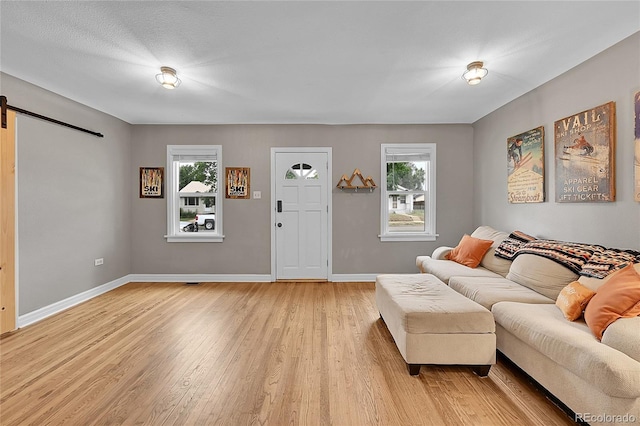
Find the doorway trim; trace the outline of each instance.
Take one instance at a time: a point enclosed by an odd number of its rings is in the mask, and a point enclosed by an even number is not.
[[[276,158],[276,153],[327,153],[327,204],[328,208],[327,221],[327,258],[328,262],[327,269],[327,280],[332,282],[332,192],[333,188],[332,183],[332,147],[271,147],[271,171],[270,175],[271,183],[270,206],[271,210],[270,220],[271,232],[271,281],[275,282],[277,277],[276,250],[276,202],[275,198],[276,190],[275,162]]]

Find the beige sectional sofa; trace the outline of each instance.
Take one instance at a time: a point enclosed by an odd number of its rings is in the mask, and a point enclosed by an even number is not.
[[[575,413],[575,419],[592,424],[640,424],[640,317],[619,319],[605,329],[601,342],[596,338],[583,319],[568,321],[554,302],[566,284],[576,281],[595,291],[607,280],[584,277],[550,259],[532,254],[521,254],[511,261],[494,256],[495,248],[510,234],[482,225],[472,233],[472,237],[494,240],[492,248],[485,254],[478,268],[471,268],[445,259],[451,247],[440,247],[430,256],[417,256],[416,263],[421,272],[434,275],[461,294],[490,310],[496,322],[497,349],[517,365]],[[640,272],[640,264],[636,264],[635,269]]]

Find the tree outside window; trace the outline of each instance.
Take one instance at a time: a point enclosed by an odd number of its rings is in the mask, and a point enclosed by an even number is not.
[[[435,144],[381,144],[381,161],[384,193],[381,197],[381,232],[380,237],[382,241],[422,241],[435,239]]]
[[[221,162],[221,145],[168,145],[167,150],[167,162],[170,175],[167,180],[170,184],[170,193],[168,190],[167,233],[167,242],[188,242],[195,241],[222,242],[222,205],[218,202],[220,197],[220,186],[217,179],[220,175],[219,166]]]

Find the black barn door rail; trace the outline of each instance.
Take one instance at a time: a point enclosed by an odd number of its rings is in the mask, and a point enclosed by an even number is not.
[[[86,129],[45,116],[10,105],[8,105],[6,96],[0,96],[1,120],[1,124],[2,128],[7,129],[7,110],[9,109],[22,114],[30,116],[66,127],[93,135],[101,138],[105,136],[103,134]]]

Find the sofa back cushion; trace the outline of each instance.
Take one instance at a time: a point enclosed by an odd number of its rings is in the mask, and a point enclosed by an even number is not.
[[[629,318],[620,318],[608,326],[604,332],[601,342],[606,345],[624,353],[640,363],[640,316]]]
[[[578,280],[582,285],[586,287],[595,292],[602,285],[609,279],[609,275],[603,279],[589,277],[581,276]]]
[[[592,291],[596,291],[604,284],[610,279],[613,274],[609,274],[604,278],[600,279],[600,278],[589,277],[581,275],[578,281],[584,286],[592,290]],[[640,275],[640,263],[634,263],[634,268]]]
[[[479,226],[471,235],[471,237],[494,241],[491,247],[483,257],[480,263],[481,266],[504,277],[508,274],[509,269],[511,265],[511,261],[495,256],[495,250],[505,238],[506,238],[510,235],[505,232],[496,230],[489,226]]]
[[[570,283],[578,279],[578,275],[569,269],[549,259],[540,256],[529,254],[520,254],[512,263],[506,278],[519,284],[529,288],[551,299],[556,300],[561,290]]]

